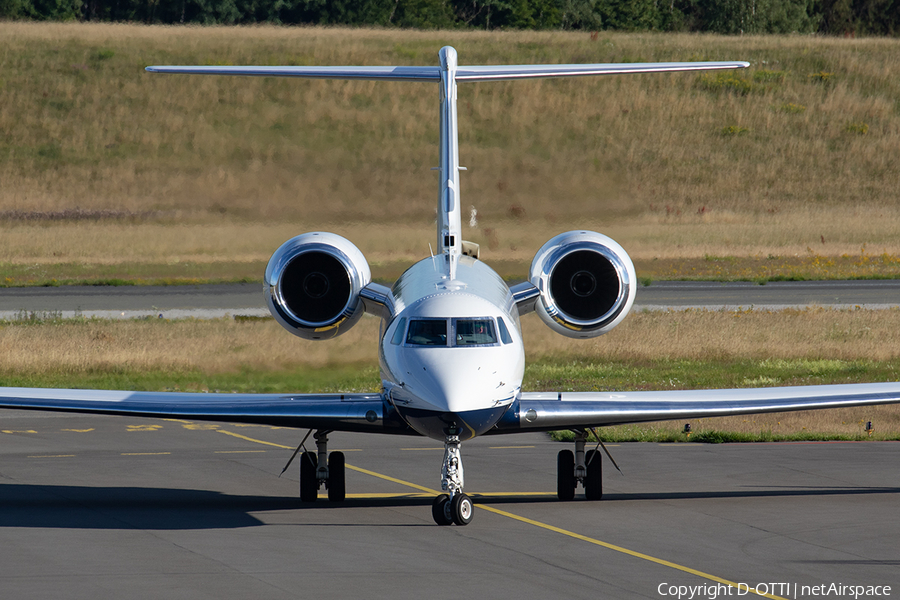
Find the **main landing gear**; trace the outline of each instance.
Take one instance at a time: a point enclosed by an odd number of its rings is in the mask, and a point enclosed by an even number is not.
[[[441,489],[445,492],[436,497],[432,506],[432,515],[435,522],[441,526],[455,524],[461,526],[466,525],[472,520],[474,513],[474,506],[470,498],[463,492],[464,478],[460,449],[460,441],[457,435],[448,435],[445,439],[445,449],[442,470]]]
[[[301,457],[300,466],[300,499],[304,502],[313,502],[317,500],[319,488],[324,485],[328,492],[328,499],[333,502],[342,502],[345,498],[345,461],[343,452],[332,452],[329,457],[327,450],[327,436],[330,431],[318,431],[314,435],[318,452],[304,452]]]
[[[584,448],[586,439],[585,431],[576,431],[574,455],[571,450],[563,450],[558,453],[557,476],[558,474],[557,491],[559,500],[568,501],[573,500],[578,483],[582,484],[586,499],[591,500],[600,500],[602,496],[602,464],[600,452],[596,450],[585,452]]]

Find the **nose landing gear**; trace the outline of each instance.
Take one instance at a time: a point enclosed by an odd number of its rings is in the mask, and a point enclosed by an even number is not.
[[[464,475],[460,450],[460,441],[457,435],[448,435],[445,439],[445,448],[442,471],[441,489],[449,493],[442,493],[435,498],[432,507],[432,515],[435,522],[441,526],[455,524],[460,526],[467,525],[472,519],[474,515],[474,506],[470,498],[463,492],[464,480]]]
[[[449,495],[445,494],[441,494],[436,497],[432,506],[432,515],[434,520],[437,524],[442,526],[454,524],[461,526],[467,525],[472,519],[474,515],[474,507],[470,498],[465,493],[458,493],[451,499]]]

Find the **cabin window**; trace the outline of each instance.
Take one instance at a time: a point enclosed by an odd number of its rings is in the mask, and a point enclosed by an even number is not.
[[[447,346],[447,324],[446,320],[426,319],[414,319],[410,320],[408,333],[406,339],[406,344],[426,346]]]
[[[395,330],[391,340],[391,344],[398,345],[402,343],[403,337],[405,331],[406,323],[406,317],[401,317],[398,322]]]
[[[503,344],[508,344],[512,343],[512,338],[503,319],[499,317],[497,318],[500,337]]]
[[[477,319],[454,319],[455,341],[455,346],[468,346],[491,345],[496,344],[497,340],[494,331],[493,320],[489,318],[479,318]]]

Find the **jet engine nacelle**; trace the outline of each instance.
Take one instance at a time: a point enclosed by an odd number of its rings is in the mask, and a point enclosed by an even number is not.
[[[589,231],[570,231],[556,236],[546,243],[536,254],[530,269],[530,282],[539,289],[541,296],[535,304],[535,310],[543,321],[556,332],[572,338],[592,338],[608,332],[624,318],[632,306],[636,291],[636,275],[631,259],[620,245],[605,235]]]
[[[302,338],[314,340],[333,338],[347,331],[357,322],[365,310],[359,293],[371,280],[370,268],[361,251],[350,241],[336,234],[321,232],[313,232],[300,235],[285,242],[270,258],[265,272],[264,291],[269,310],[278,322],[289,331]]]

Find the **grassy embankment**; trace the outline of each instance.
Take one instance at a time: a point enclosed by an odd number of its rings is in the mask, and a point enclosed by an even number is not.
[[[529,365],[524,384],[526,390],[627,390],[717,388],[900,380],[900,311],[839,311],[820,309],[774,313],[689,311],[676,313],[642,312],[630,316],[613,332],[595,340],[574,342],[553,333],[534,317],[523,319]],[[379,386],[376,356],[377,320],[368,317],[343,337],[319,344],[293,338],[271,320],[163,321],[21,321],[0,326],[0,385],[201,391],[206,390],[271,392],[338,391],[376,391]],[[876,428],[872,439],[900,439],[900,413],[895,406],[693,420],[694,441],[724,431],[754,439],[865,438],[864,423],[871,420]],[[682,440],[682,421],[603,429],[607,439]]]
[[[745,59],[753,64],[746,71],[715,74],[669,74],[462,85],[459,100],[464,201],[478,210],[478,227],[466,229],[466,237],[482,244],[484,258],[509,277],[523,276],[535,250],[555,232],[590,226],[613,236],[634,256],[642,278],[772,279],[900,276],[900,214],[895,197],[900,181],[896,150],[900,145],[900,40],[628,34],[537,33],[426,32],[299,28],[196,28],[119,25],[0,23],[0,286],[83,281],[133,282],[259,279],[267,257],[284,240],[302,231],[329,229],[348,236],[367,254],[377,278],[390,279],[429,250],[435,190],[437,88],[433,85],[151,75],[142,70],[150,64],[434,64],[440,45],[455,44],[463,64]]]
[[[466,229],[466,237],[482,244],[484,258],[510,277],[523,276],[534,251],[555,232],[590,226],[617,238],[634,257],[642,278],[894,277],[900,273],[897,149],[900,126],[897,40],[606,34],[593,41],[586,34],[428,32],[258,28],[160,28],[118,25],[0,23],[0,286],[79,281],[164,282],[258,279],[269,254],[284,240],[302,231],[325,229],[342,233],[360,246],[380,278],[389,279],[426,252],[432,237],[437,127],[434,85],[151,76],[141,70],[148,64],[433,64],[440,45],[455,44],[464,63],[750,59],[751,70],[719,77],[691,74],[467,85],[459,90],[464,200],[478,210],[478,227]],[[525,320],[529,351],[528,389],[641,389],[897,380],[897,312],[804,311],[767,314],[683,313],[633,315],[611,335],[582,344],[552,335],[532,317]],[[271,322],[77,322],[5,324],[0,330],[0,376],[4,385],[108,387],[133,389],[348,390],[377,388],[373,321],[366,320],[344,338],[317,346],[294,339]],[[874,420],[877,436],[900,436],[900,426],[887,408],[789,415],[694,423],[695,437],[705,430],[801,435],[804,429],[859,436],[863,421]],[[642,426],[634,438],[681,430],[678,424]]]

